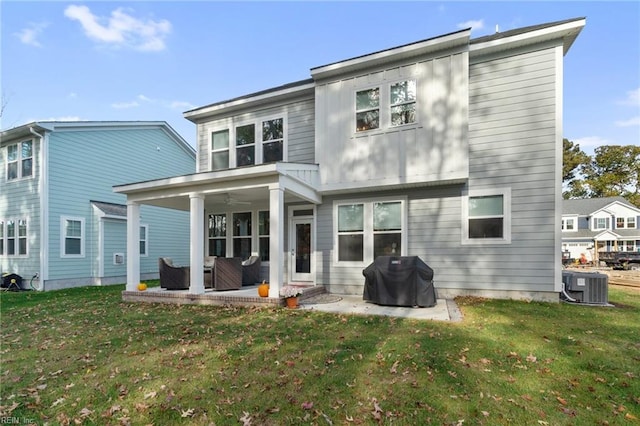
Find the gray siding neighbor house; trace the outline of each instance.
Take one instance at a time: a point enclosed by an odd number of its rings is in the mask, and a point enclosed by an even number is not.
[[[190,265],[191,269],[190,293],[203,294],[203,260],[205,256],[247,257],[252,254],[262,257],[263,279],[270,281],[270,297],[277,297],[280,287],[288,283],[323,286],[333,294],[363,294],[363,270],[379,255],[418,256],[434,270],[435,285],[440,297],[470,294],[498,298],[522,298],[557,301],[561,285],[561,259],[563,59],[585,24],[584,17],[517,29],[474,39],[468,29],[312,68],[308,79],[186,111],[183,116],[197,125],[198,166],[195,174],[115,186],[114,191],[127,196],[131,228],[129,240],[135,239],[135,221],[142,206],[153,205],[189,211],[191,227]],[[128,264],[127,290],[134,290],[140,274],[135,259]]]
[[[134,180],[152,180],[170,174],[184,174],[196,171],[195,150],[165,122],[35,122],[0,132],[0,274],[15,273],[24,278],[23,287],[29,287],[29,281],[37,274],[32,284],[41,291],[85,285],[125,283],[127,263],[127,216],[126,197],[113,192],[113,185]],[[141,279],[158,278],[158,256],[172,256],[178,262],[188,263],[189,237],[188,213],[144,205],[136,234],[137,260],[140,266]]]
[[[609,197],[605,198],[564,200],[562,212],[562,252],[569,253],[569,259],[579,259],[583,256],[589,262],[597,262],[604,252],[640,252],[640,209],[635,206],[622,197]]]

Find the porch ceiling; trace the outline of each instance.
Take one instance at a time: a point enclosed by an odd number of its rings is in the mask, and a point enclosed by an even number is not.
[[[284,189],[284,203],[303,201],[319,203],[321,198],[316,189],[318,169],[318,165],[287,163],[277,163],[237,169],[200,173],[129,184],[114,186],[114,192],[125,194],[128,200],[145,205],[150,205],[186,211],[190,211],[190,195],[195,193],[204,195],[206,210],[240,210],[269,205],[269,189],[275,187]]]

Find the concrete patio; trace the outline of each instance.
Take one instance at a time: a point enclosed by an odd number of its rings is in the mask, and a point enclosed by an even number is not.
[[[377,315],[422,320],[451,321],[459,321],[463,318],[455,301],[448,299],[437,299],[436,306],[426,308],[410,307],[385,306],[363,301],[362,296],[330,294],[322,286],[304,287],[303,293],[299,298],[299,309],[344,314]],[[174,290],[170,291],[157,287],[150,288],[145,291],[123,291],[122,295],[123,301],[132,302],[189,304],[212,305],[230,305],[272,307],[285,306],[284,298],[258,297],[257,286],[247,286],[237,290],[219,291],[207,289],[204,294],[192,294],[187,290]]]

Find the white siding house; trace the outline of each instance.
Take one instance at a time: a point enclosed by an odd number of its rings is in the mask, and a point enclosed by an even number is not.
[[[113,193],[113,185],[134,180],[151,180],[170,174],[185,174],[195,172],[195,150],[165,122],[34,122],[0,132],[0,273],[16,273],[28,282],[36,275],[34,287],[47,290],[86,285],[122,283],[126,280],[127,257],[126,234],[126,196]],[[158,276],[157,257],[162,256],[174,257],[177,262],[188,263],[189,231],[187,213],[145,205],[137,236],[141,280]]]
[[[563,58],[585,24],[584,17],[534,26],[474,39],[464,30],[310,69],[311,78],[187,111],[183,116],[197,125],[199,163],[196,174],[116,186],[115,192],[127,195],[131,242],[135,239],[135,219],[144,205],[164,206],[191,212],[191,294],[203,293],[202,257],[260,255],[273,298],[284,283],[308,283],[338,294],[362,294],[364,286],[362,270],[380,255],[420,256],[434,271],[435,286],[442,297],[469,294],[493,297],[557,300],[561,285],[561,226],[562,104]],[[127,289],[134,290],[140,274],[135,261],[129,264]]]
[[[622,197],[609,197],[605,198],[564,200],[562,214],[562,251],[568,254],[568,258],[574,260],[584,258],[590,262],[598,260],[603,252],[640,252],[640,210]]]

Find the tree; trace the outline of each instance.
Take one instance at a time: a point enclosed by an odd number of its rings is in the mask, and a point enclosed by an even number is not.
[[[591,161],[582,168],[581,172],[583,176],[582,182],[572,185],[573,191],[584,194],[588,198],[622,196],[635,205],[640,207],[640,146],[631,145],[623,146],[612,145],[597,147]]]
[[[578,144],[575,144],[571,141],[565,138],[563,140],[563,187],[568,188],[563,194],[564,198],[585,198],[586,195],[582,186],[581,181],[577,177],[583,167],[591,161],[590,157],[581,150]]]

